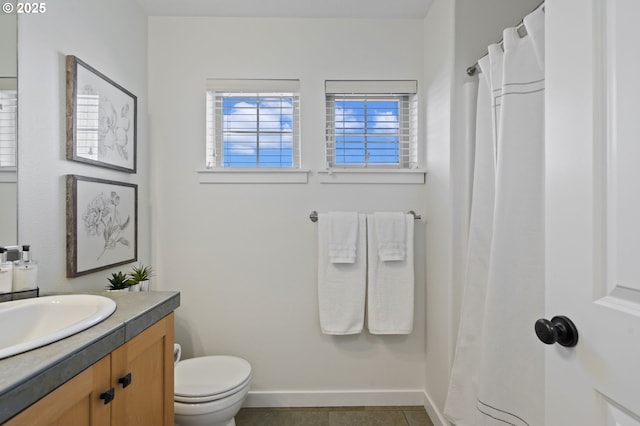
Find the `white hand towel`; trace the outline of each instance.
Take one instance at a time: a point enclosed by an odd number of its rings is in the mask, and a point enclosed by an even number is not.
[[[358,214],[355,212],[329,212],[328,216],[329,232],[329,244],[328,248],[329,254],[329,261],[332,263],[355,263],[356,257],[356,244],[358,237]]]
[[[366,286],[366,215],[358,215],[358,236],[356,244],[356,251],[357,255],[354,263],[331,263],[328,256],[329,228],[328,214],[320,214],[318,222],[318,282],[319,316],[321,329],[324,334],[340,335],[355,334],[359,333],[363,330]]]
[[[406,229],[405,258],[400,261],[380,261],[377,250],[378,244],[377,229],[374,215],[368,215],[367,237],[368,243],[368,291],[367,296],[368,328],[371,334],[410,334],[413,328],[414,304],[414,258],[413,239],[414,217],[409,214],[403,214]]]
[[[400,212],[377,212],[373,215],[376,229],[377,243],[377,253],[381,261],[401,261],[405,259],[406,253],[406,238],[407,230],[405,224],[405,214]]]

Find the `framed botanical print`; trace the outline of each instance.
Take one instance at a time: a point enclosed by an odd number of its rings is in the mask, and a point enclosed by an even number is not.
[[[137,261],[137,185],[133,184],[67,174],[67,277],[74,277],[109,268],[118,265]]]
[[[130,92],[78,58],[70,55],[66,57],[66,105],[67,159],[132,173],[136,173],[137,129],[137,97]]]

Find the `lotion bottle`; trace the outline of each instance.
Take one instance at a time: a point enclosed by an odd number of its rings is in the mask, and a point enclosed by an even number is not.
[[[22,260],[18,261],[14,266],[13,283],[13,292],[22,291],[37,289],[37,277],[38,267],[37,262],[31,259],[30,245],[22,245]]]
[[[13,273],[13,263],[7,261],[7,255],[5,247],[0,247],[0,293],[9,293],[12,291]]]

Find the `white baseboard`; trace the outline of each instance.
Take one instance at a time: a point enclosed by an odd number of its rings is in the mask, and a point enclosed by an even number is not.
[[[446,420],[443,414],[434,403],[430,396],[425,392],[423,392],[423,405],[426,411],[434,426],[453,426],[448,420]]]
[[[250,391],[243,405],[245,407],[323,407],[346,406],[415,406],[424,405],[425,397],[424,390],[392,390],[390,391],[298,391],[294,392],[278,391]]]
[[[423,390],[392,390],[388,391],[293,391],[289,392],[283,391],[250,391],[242,406],[247,407],[334,407],[359,406],[423,406],[435,426],[453,426],[445,418],[428,394]]]

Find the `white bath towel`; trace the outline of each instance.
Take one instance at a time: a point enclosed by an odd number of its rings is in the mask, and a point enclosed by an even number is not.
[[[356,247],[356,257],[354,263],[331,263],[328,256],[329,232],[328,214],[320,214],[318,222],[318,284],[319,314],[321,330],[325,334],[339,335],[356,334],[363,330],[366,287],[366,215],[358,215],[358,229]]]
[[[403,261],[380,261],[377,250],[377,234],[374,215],[368,215],[367,237],[368,245],[368,283],[367,298],[368,328],[371,334],[411,334],[413,326],[414,304],[414,262],[413,239],[414,217],[409,214],[403,214],[406,229],[405,244],[405,256]]]
[[[405,259],[406,251],[406,237],[405,214],[401,212],[376,212],[374,215],[374,221],[376,229],[377,245],[377,250],[378,256],[381,261],[400,261]]]
[[[329,234],[328,254],[330,263],[354,263],[356,259],[357,248],[356,245],[358,237],[358,214],[355,212],[329,212],[328,216]]]

